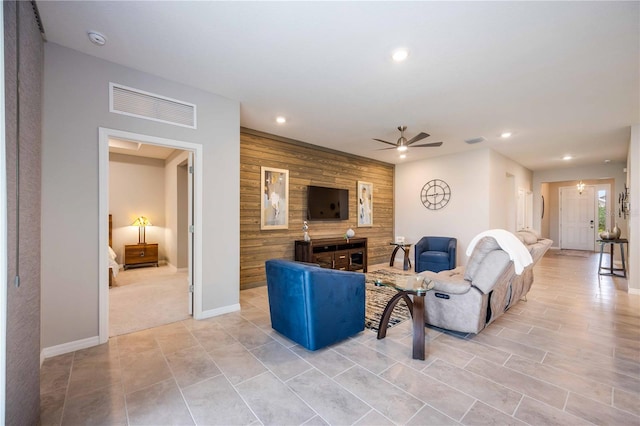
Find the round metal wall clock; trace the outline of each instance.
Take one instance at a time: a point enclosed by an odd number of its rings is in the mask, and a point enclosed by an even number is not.
[[[438,210],[446,206],[451,197],[451,192],[450,188],[446,182],[440,179],[433,179],[424,185],[421,192],[421,201],[426,208],[432,210]]]

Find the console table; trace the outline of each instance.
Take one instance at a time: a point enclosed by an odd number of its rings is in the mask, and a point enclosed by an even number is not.
[[[322,267],[332,269],[367,272],[367,238],[322,238],[309,241],[299,240],[295,240],[295,260],[305,262],[318,264]]]
[[[628,249],[628,239],[621,239],[603,240],[601,239],[596,241],[600,244],[600,250],[598,275],[617,276],[626,278],[627,275],[625,259],[625,254],[624,245],[627,244],[627,251]],[[619,244],[621,254],[622,268],[614,268],[614,252],[615,244]],[[603,253],[605,244],[610,244],[610,252],[609,250],[610,258],[609,267],[603,266]],[[603,270],[608,270],[608,272],[603,272]],[[617,272],[622,272],[622,274],[616,273]]]

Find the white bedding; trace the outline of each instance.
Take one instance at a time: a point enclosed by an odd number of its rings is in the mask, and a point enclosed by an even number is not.
[[[113,276],[116,277],[119,270],[119,265],[116,261],[116,254],[110,246],[108,248],[109,263],[109,267],[113,273]]]

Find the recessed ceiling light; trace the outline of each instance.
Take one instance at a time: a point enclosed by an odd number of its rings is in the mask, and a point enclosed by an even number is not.
[[[396,62],[401,62],[407,59],[409,53],[407,49],[399,49],[395,51],[394,51],[392,55],[393,60]]]
[[[406,158],[406,154],[402,154],[398,157],[401,159],[402,159]]]
[[[565,155],[562,159],[566,161],[573,159],[574,158],[570,155]]]
[[[508,138],[513,134],[510,132],[503,132],[501,135],[502,138]]]
[[[286,123],[286,118],[282,116],[280,116],[276,118],[276,122],[279,124],[283,124]]]
[[[604,163],[610,163],[611,160],[607,159],[606,160],[605,158]]]
[[[89,31],[87,34],[91,42],[96,45],[101,46],[105,45],[106,41],[106,37],[102,34],[98,32],[94,31]]]

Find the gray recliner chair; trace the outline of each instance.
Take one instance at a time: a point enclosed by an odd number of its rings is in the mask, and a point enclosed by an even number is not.
[[[494,238],[490,237],[484,237],[477,244],[469,259],[466,267],[462,267],[437,273],[426,271],[419,274],[432,280],[435,285],[432,291],[427,292],[425,299],[425,322],[433,326],[461,332],[477,333],[502,314],[510,306],[512,293],[522,294],[519,290],[515,293],[511,287],[512,283],[522,283],[522,279],[513,280],[516,276],[514,265],[510,258],[508,253],[502,250]]]

